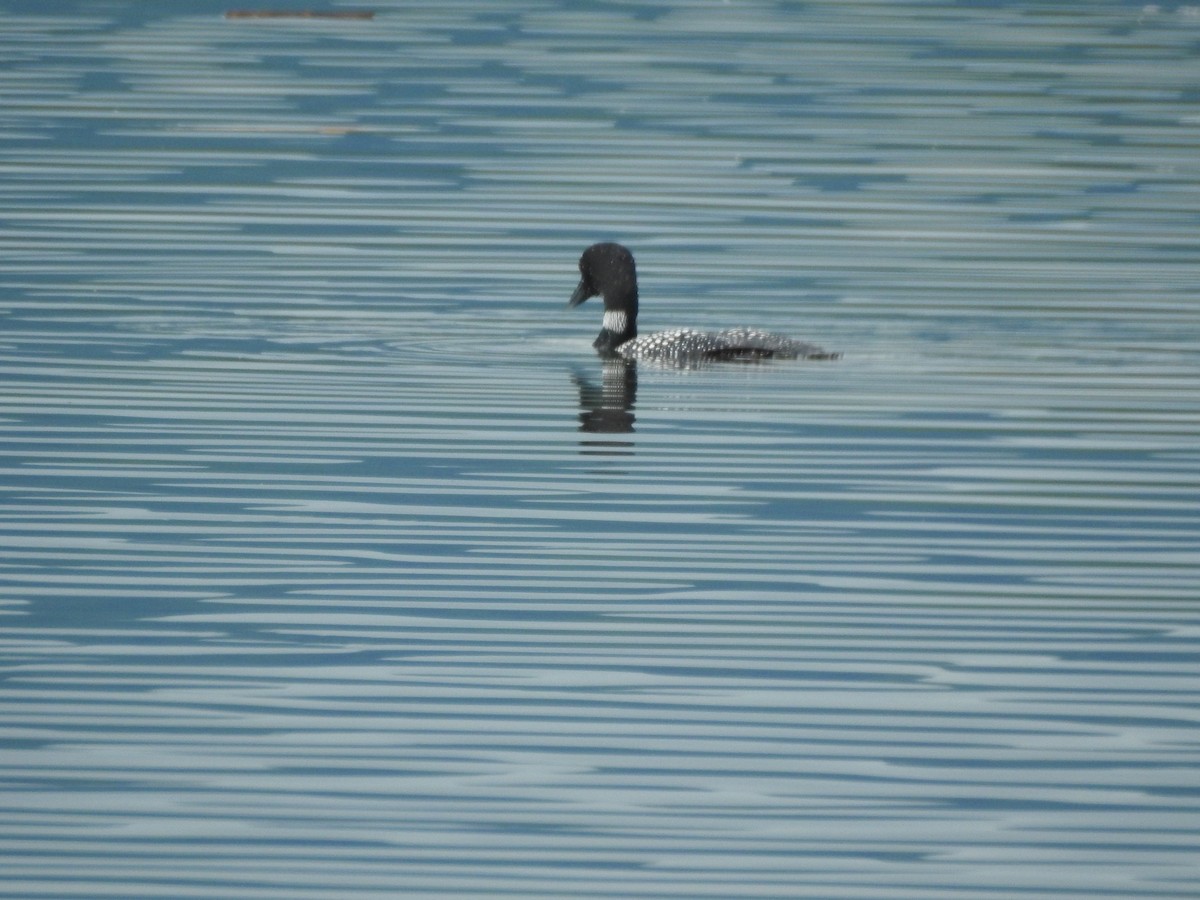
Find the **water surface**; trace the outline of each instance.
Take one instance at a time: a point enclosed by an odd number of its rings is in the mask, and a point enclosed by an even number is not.
[[[1097,897],[1190,897],[1200,876],[1200,504],[1200,420],[1197,55],[1200,21],[1190,6],[901,3],[465,3],[373,5],[373,19],[227,19],[216,2],[141,6],[8,4],[0,24],[0,488],[1,576],[0,897]],[[644,327],[759,325],[843,350],[842,361],[677,369],[605,367],[591,351],[599,304],[566,310],[580,250],[597,239],[623,240],[638,254]]]

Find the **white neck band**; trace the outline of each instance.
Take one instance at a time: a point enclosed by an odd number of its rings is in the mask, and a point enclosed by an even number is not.
[[[603,315],[603,328],[618,334],[622,333],[626,330],[628,321],[625,313],[620,311],[605,311]]]

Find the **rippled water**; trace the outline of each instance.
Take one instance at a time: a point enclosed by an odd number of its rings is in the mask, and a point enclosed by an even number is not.
[[[0,897],[172,897],[1187,897],[1200,879],[1200,259],[1199,15],[1190,5],[886,3],[593,4],[564,2],[372,4],[373,18],[225,18],[222,4],[8,4],[0,20],[0,649]],[[840,362],[607,369],[591,352],[600,307],[565,308],[582,247],[601,238],[626,241],[639,256],[644,327],[760,325],[843,350]]]

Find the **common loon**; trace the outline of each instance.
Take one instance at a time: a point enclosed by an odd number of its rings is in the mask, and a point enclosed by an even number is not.
[[[597,295],[603,296],[604,308],[602,328],[593,345],[602,356],[683,363],[695,360],[725,360],[742,361],[773,358],[837,359],[842,354],[829,352],[814,344],[794,340],[786,336],[747,328],[710,332],[681,329],[658,332],[637,338],[638,292],[633,254],[621,244],[606,242],[592,245],[584,251],[579,261],[581,279],[567,305],[572,308]]]

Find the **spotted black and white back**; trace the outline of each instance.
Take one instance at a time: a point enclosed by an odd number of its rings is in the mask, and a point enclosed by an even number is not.
[[[658,332],[625,342],[616,348],[616,353],[625,358],[672,363],[709,360],[736,361],[751,361],[770,358],[789,359],[829,359],[837,357],[815,344],[795,340],[783,335],[754,329],[740,328],[716,332],[706,332],[689,329],[675,329]]]

